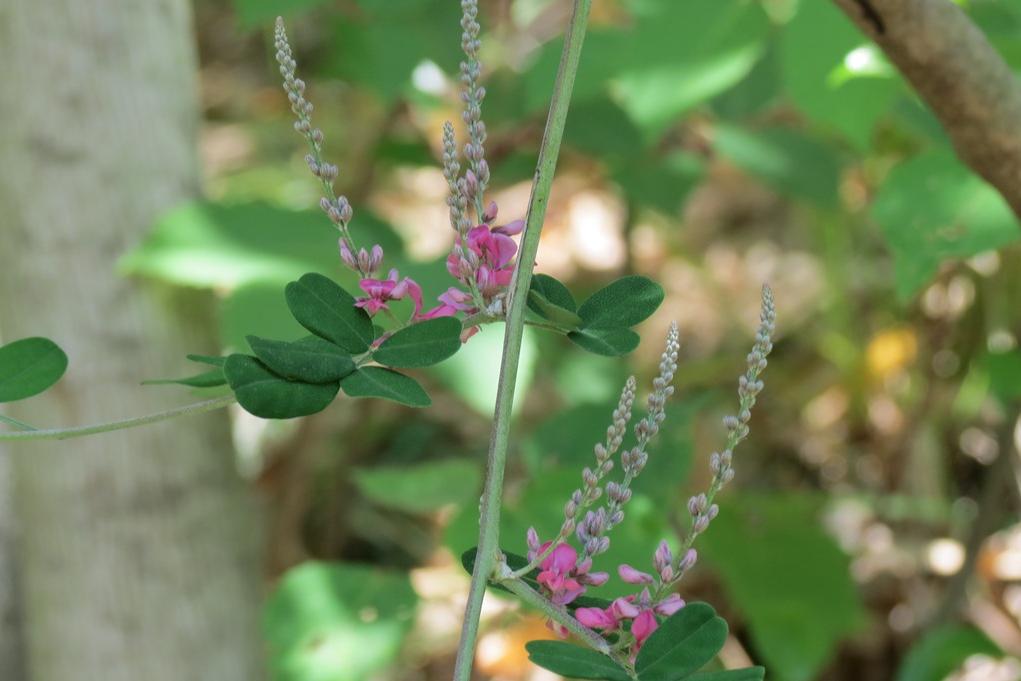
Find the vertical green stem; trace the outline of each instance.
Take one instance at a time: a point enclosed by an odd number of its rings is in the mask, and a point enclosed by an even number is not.
[[[453,681],[469,681],[478,634],[480,614],[486,586],[497,560],[499,549],[499,527],[501,500],[516,380],[522,340],[527,295],[560,148],[589,15],[592,0],[575,0],[572,16],[567,31],[545,131],[540,150],[515,273],[510,286],[502,360],[480,517],[480,532],[477,558],[474,567],[458,650]]]

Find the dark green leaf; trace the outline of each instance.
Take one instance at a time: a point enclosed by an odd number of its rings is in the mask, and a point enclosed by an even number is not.
[[[616,329],[634,326],[652,315],[662,302],[664,297],[664,290],[655,282],[638,274],[618,279],[595,293],[580,306],[578,313],[586,328]]]
[[[552,276],[544,274],[535,274],[532,279],[529,292],[537,292],[548,302],[572,312],[577,312],[577,305],[570,291],[567,286]],[[540,309],[532,304],[531,299],[528,306],[536,312],[541,313]]]
[[[227,384],[227,380],[222,369],[218,368],[189,377],[177,379],[157,379],[142,381],[143,385],[159,385],[176,384],[199,388],[204,388],[221,386]]]
[[[396,332],[383,342],[373,354],[373,359],[381,364],[393,367],[403,368],[422,367],[436,364],[454,355],[461,347],[460,335],[463,329],[460,321],[452,317],[442,317],[415,323]]]
[[[285,295],[288,306],[297,321],[310,332],[335,344],[351,353],[362,353],[367,351],[374,338],[372,321],[365,311],[355,306],[355,298],[329,278],[317,273],[307,273],[298,280],[287,285]]]
[[[276,375],[255,358],[245,355],[235,354],[228,357],[224,367],[224,373],[241,406],[250,413],[263,418],[278,419],[293,418],[313,414],[323,410],[333,401],[339,389],[339,383],[317,385],[287,380]]]
[[[354,469],[354,480],[360,492],[379,505],[413,513],[431,512],[452,504],[460,504],[475,499],[477,504],[481,479],[481,470],[477,460],[460,458],[428,461],[408,466],[394,466]]]
[[[226,361],[227,357],[213,356],[209,356],[197,354],[189,354],[185,356],[193,362],[205,364],[222,368]]]
[[[355,370],[355,365],[349,354],[339,347],[325,340],[314,336],[291,342],[265,339],[248,335],[247,340],[257,358],[272,371],[282,377],[312,384],[335,383]]]
[[[379,367],[362,367],[343,379],[340,384],[345,393],[352,397],[378,397],[391,400],[412,407],[424,407],[431,405],[431,400],[421,386],[413,379],[403,374],[387,369]]]
[[[620,356],[632,352],[638,345],[641,337],[635,332],[626,328],[584,328],[567,334],[569,339],[587,351],[597,354],[608,356]]]
[[[61,348],[52,341],[41,337],[31,337],[12,342],[0,347],[0,402],[9,402],[24,399],[43,392],[57,382],[63,376],[68,364],[68,358]]]
[[[406,572],[390,571],[364,565],[345,563],[306,562],[287,571],[266,602],[263,623],[274,681],[362,681],[377,677],[397,659],[403,642],[413,623],[417,598]]]
[[[526,647],[530,661],[537,665],[567,678],[607,680],[608,681],[632,681],[626,671],[609,657],[594,650],[561,641],[543,640],[527,642]]]
[[[542,317],[560,327],[566,329],[576,329],[582,322],[581,318],[574,312],[568,309],[552,303],[536,290],[532,289],[529,293],[528,303],[529,307],[535,311]]]
[[[726,622],[715,614],[713,608],[704,603],[691,603],[664,621],[644,643],[636,660],[636,669],[640,681],[677,681],[696,671],[713,659],[725,642],[728,630]]]
[[[895,260],[896,288],[902,301],[913,295],[933,277],[942,261],[951,258],[969,257],[983,251],[1000,247],[1021,236],[1016,219],[1002,197],[982,179],[975,175],[948,152],[926,152],[896,167],[883,184],[872,209],[875,220],[881,225]]]
[[[699,673],[687,677],[688,681],[762,681],[766,670],[762,667],[751,667],[742,669]]]

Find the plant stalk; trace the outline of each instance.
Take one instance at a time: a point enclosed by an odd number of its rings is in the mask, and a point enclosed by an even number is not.
[[[575,0],[565,40],[545,130],[540,149],[517,262],[510,288],[500,375],[488,457],[487,472],[481,506],[478,550],[462,627],[453,681],[470,681],[479,628],[480,614],[487,583],[494,570],[499,552],[499,527],[501,500],[519,358],[521,348],[527,298],[540,237],[557,162],[590,11],[591,0]]]
[[[235,396],[231,394],[165,411],[134,418],[86,426],[58,429],[45,429],[10,432],[0,432],[0,441],[57,440],[68,439],[136,427],[184,416],[199,414],[216,410],[228,406],[236,401]]]

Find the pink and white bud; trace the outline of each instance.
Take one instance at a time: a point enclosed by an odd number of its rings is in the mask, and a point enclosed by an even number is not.
[[[358,262],[355,256],[350,249],[345,239],[343,237],[339,239],[339,247],[340,257],[343,263],[349,268],[357,270],[358,268]]]
[[[642,572],[627,564],[621,564],[618,568],[618,573],[622,580],[631,584],[648,584],[654,581],[653,576],[647,573]]]
[[[490,201],[481,218],[483,222],[488,224],[495,220],[498,214],[498,207],[496,201]]]
[[[677,593],[672,593],[664,599],[659,602],[654,608],[656,613],[668,617],[674,614],[685,606],[685,602]]]

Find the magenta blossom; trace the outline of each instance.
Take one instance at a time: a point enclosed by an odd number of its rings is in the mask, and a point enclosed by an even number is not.
[[[550,600],[557,605],[567,605],[584,592],[585,588],[578,580],[576,576],[578,555],[576,550],[568,544],[560,544],[543,560],[537,580],[549,593]]]
[[[381,310],[388,309],[388,302],[410,297],[414,303],[415,307],[414,315],[419,315],[422,307],[422,289],[415,281],[408,277],[400,279],[397,269],[391,269],[388,278],[384,280],[367,278],[361,280],[359,286],[368,295],[357,299],[355,305],[364,309],[372,316]]]
[[[655,603],[647,587],[640,594],[617,599],[607,608],[578,608],[575,612],[575,617],[585,626],[610,632],[622,629],[622,623],[631,620],[630,632],[634,637],[634,642],[631,647],[630,656],[633,662],[644,642],[659,626],[657,615],[669,617],[685,606],[685,602],[678,594],[672,593]],[[620,572],[623,575],[627,566],[621,566]],[[630,568],[639,575],[646,575]]]

